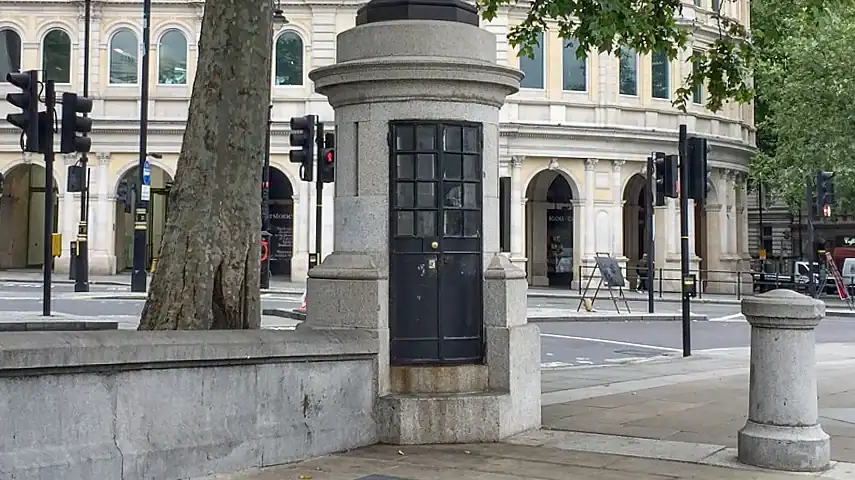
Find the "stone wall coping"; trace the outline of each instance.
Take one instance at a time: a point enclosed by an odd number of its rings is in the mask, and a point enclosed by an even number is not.
[[[35,375],[50,373],[61,373],[65,370],[132,370],[158,368],[183,368],[224,365],[297,362],[302,361],[329,361],[373,356],[379,350],[375,332],[354,330],[317,331],[308,329],[292,331],[260,330],[220,331],[163,331],[149,332],[121,330],[116,331],[68,332],[33,332],[7,333],[0,336],[0,376]]]

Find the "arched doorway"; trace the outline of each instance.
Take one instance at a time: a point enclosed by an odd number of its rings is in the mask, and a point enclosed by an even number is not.
[[[117,185],[116,198],[115,251],[117,273],[133,268],[134,210],[139,190],[139,167],[134,167],[123,174]],[[148,219],[146,248],[147,256],[146,269],[150,270],[154,259],[159,255],[163,235],[168,204],[168,192],[173,179],[161,168],[155,165],[151,165],[150,195],[148,209]]]
[[[576,263],[578,259],[574,257],[576,241],[574,223],[574,189],[570,181],[561,173],[551,170],[547,170],[538,173],[530,182],[526,192],[526,239],[529,281],[532,285],[545,286],[568,287],[578,274]]]
[[[293,254],[293,188],[290,181],[284,173],[275,167],[270,167],[269,186],[269,208],[270,232],[273,236],[273,240],[275,247],[271,254],[270,263],[270,271],[272,276],[291,277],[291,261]]]
[[[623,226],[624,238],[624,254],[627,258],[627,275],[631,288],[638,288],[638,270],[639,262],[645,254],[649,254],[647,242],[648,229],[650,225],[648,218],[647,203],[647,178],[640,174],[634,174],[627,183],[624,190]]]
[[[45,180],[46,170],[41,166],[32,164],[16,165],[5,174],[0,197],[0,269],[25,268],[41,267],[44,263],[44,238]],[[53,184],[54,200],[53,227],[52,233],[58,233],[59,217],[58,187],[54,178]]]

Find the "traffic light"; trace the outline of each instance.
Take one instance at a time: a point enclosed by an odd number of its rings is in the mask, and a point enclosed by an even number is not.
[[[289,154],[291,163],[301,163],[300,172],[300,179],[310,183],[313,179],[314,148],[315,146],[315,127],[316,115],[307,115],[300,117],[292,117],[290,120],[290,128],[292,132],[290,135],[290,146],[299,148],[295,150],[291,150]]]
[[[7,115],[6,120],[11,124],[21,129],[22,133],[21,148],[27,152],[40,152],[39,135],[39,94],[38,71],[34,70],[24,72],[14,73],[8,73],[6,77],[7,82],[22,90],[20,93],[8,93],[6,97],[7,102],[21,109],[22,113],[12,113]]]
[[[835,201],[834,196],[834,184],[833,182],[834,172],[820,171],[816,175],[816,211],[820,213],[824,216],[830,216],[831,208]],[[825,214],[827,210],[828,215]]]
[[[335,179],[335,133],[327,133],[324,137],[324,147],[319,163],[320,168],[319,179],[324,183],[332,183]]]
[[[74,93],[66,93],[62,94],[62,115],[60,145],[60,152],[63,153],[89,152],[91,148],[91,140],[87,135],[92,130],[92,120],[84,116],[78,116],[78,114],[89,114],[92,109],[92,100],[85,97],[81,97]]]
[[[677,198],[677,186],[678,164],[679,159],[678,155],[667,155],[663,157],[658,155],[654,162],[655,166],[657,198],[657,205],[661,206],[664,205],[664,197]]]
[[[708,146],[707,139],[698,137],[692,137],[688,139],[688,146],[689,150],[688,155],[689,161],[688,176],[688,197],[699,203],[706,199],[708,192]]]

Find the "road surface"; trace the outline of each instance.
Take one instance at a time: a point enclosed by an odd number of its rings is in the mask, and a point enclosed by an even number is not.
[[[682,353],[682,334],[681,323],[672,321],[652,322],[638,320],[623,322],[539,322],[542,338],[542,367],[553,368],[621,363],[664,355],[673,355]],[[133,328],[145,301],[141,298],[104,299],[95,297],[128,295],[128,288],[117,286],[92,286],[90,293],[74,293],[72,285],[60,284],[53,287],[52,312],[72,315],[121,317],[123,328]],[[692,346],[694,351],[725,348],[746,347],[750,344],[750,326],[738,315],[739,305],[693,304],[692,312],[707,315],[710,321],[692,321]],[[34,283],[2,283],[0,287],[0,312],[41,311],[41,285]],[[828,317],[817,330],[817,341],[821,343],[855,342],[855,318]],[[533,312],[575,312],[579,299],[565,298],[529,298],[529,316],[534,316]],[[300,295],[262,293],[262,304],[264,308],[291,310],[300,306]],[[680,312],[680,305],[672,302],[657,303],[657,312],[666,313]],[[290,323],[273,317],[265,317],[262,325],[268,328]],[[629,302],[633,312],[645,312],[647,306],[645,302]],[[597,309],[613,309],[608,301],[596,304]]]

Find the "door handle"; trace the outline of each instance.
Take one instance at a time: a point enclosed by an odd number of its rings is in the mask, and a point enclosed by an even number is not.
[[[439,248],[439,243],[436,241],[432,241],[430,247],[435,250]]]

